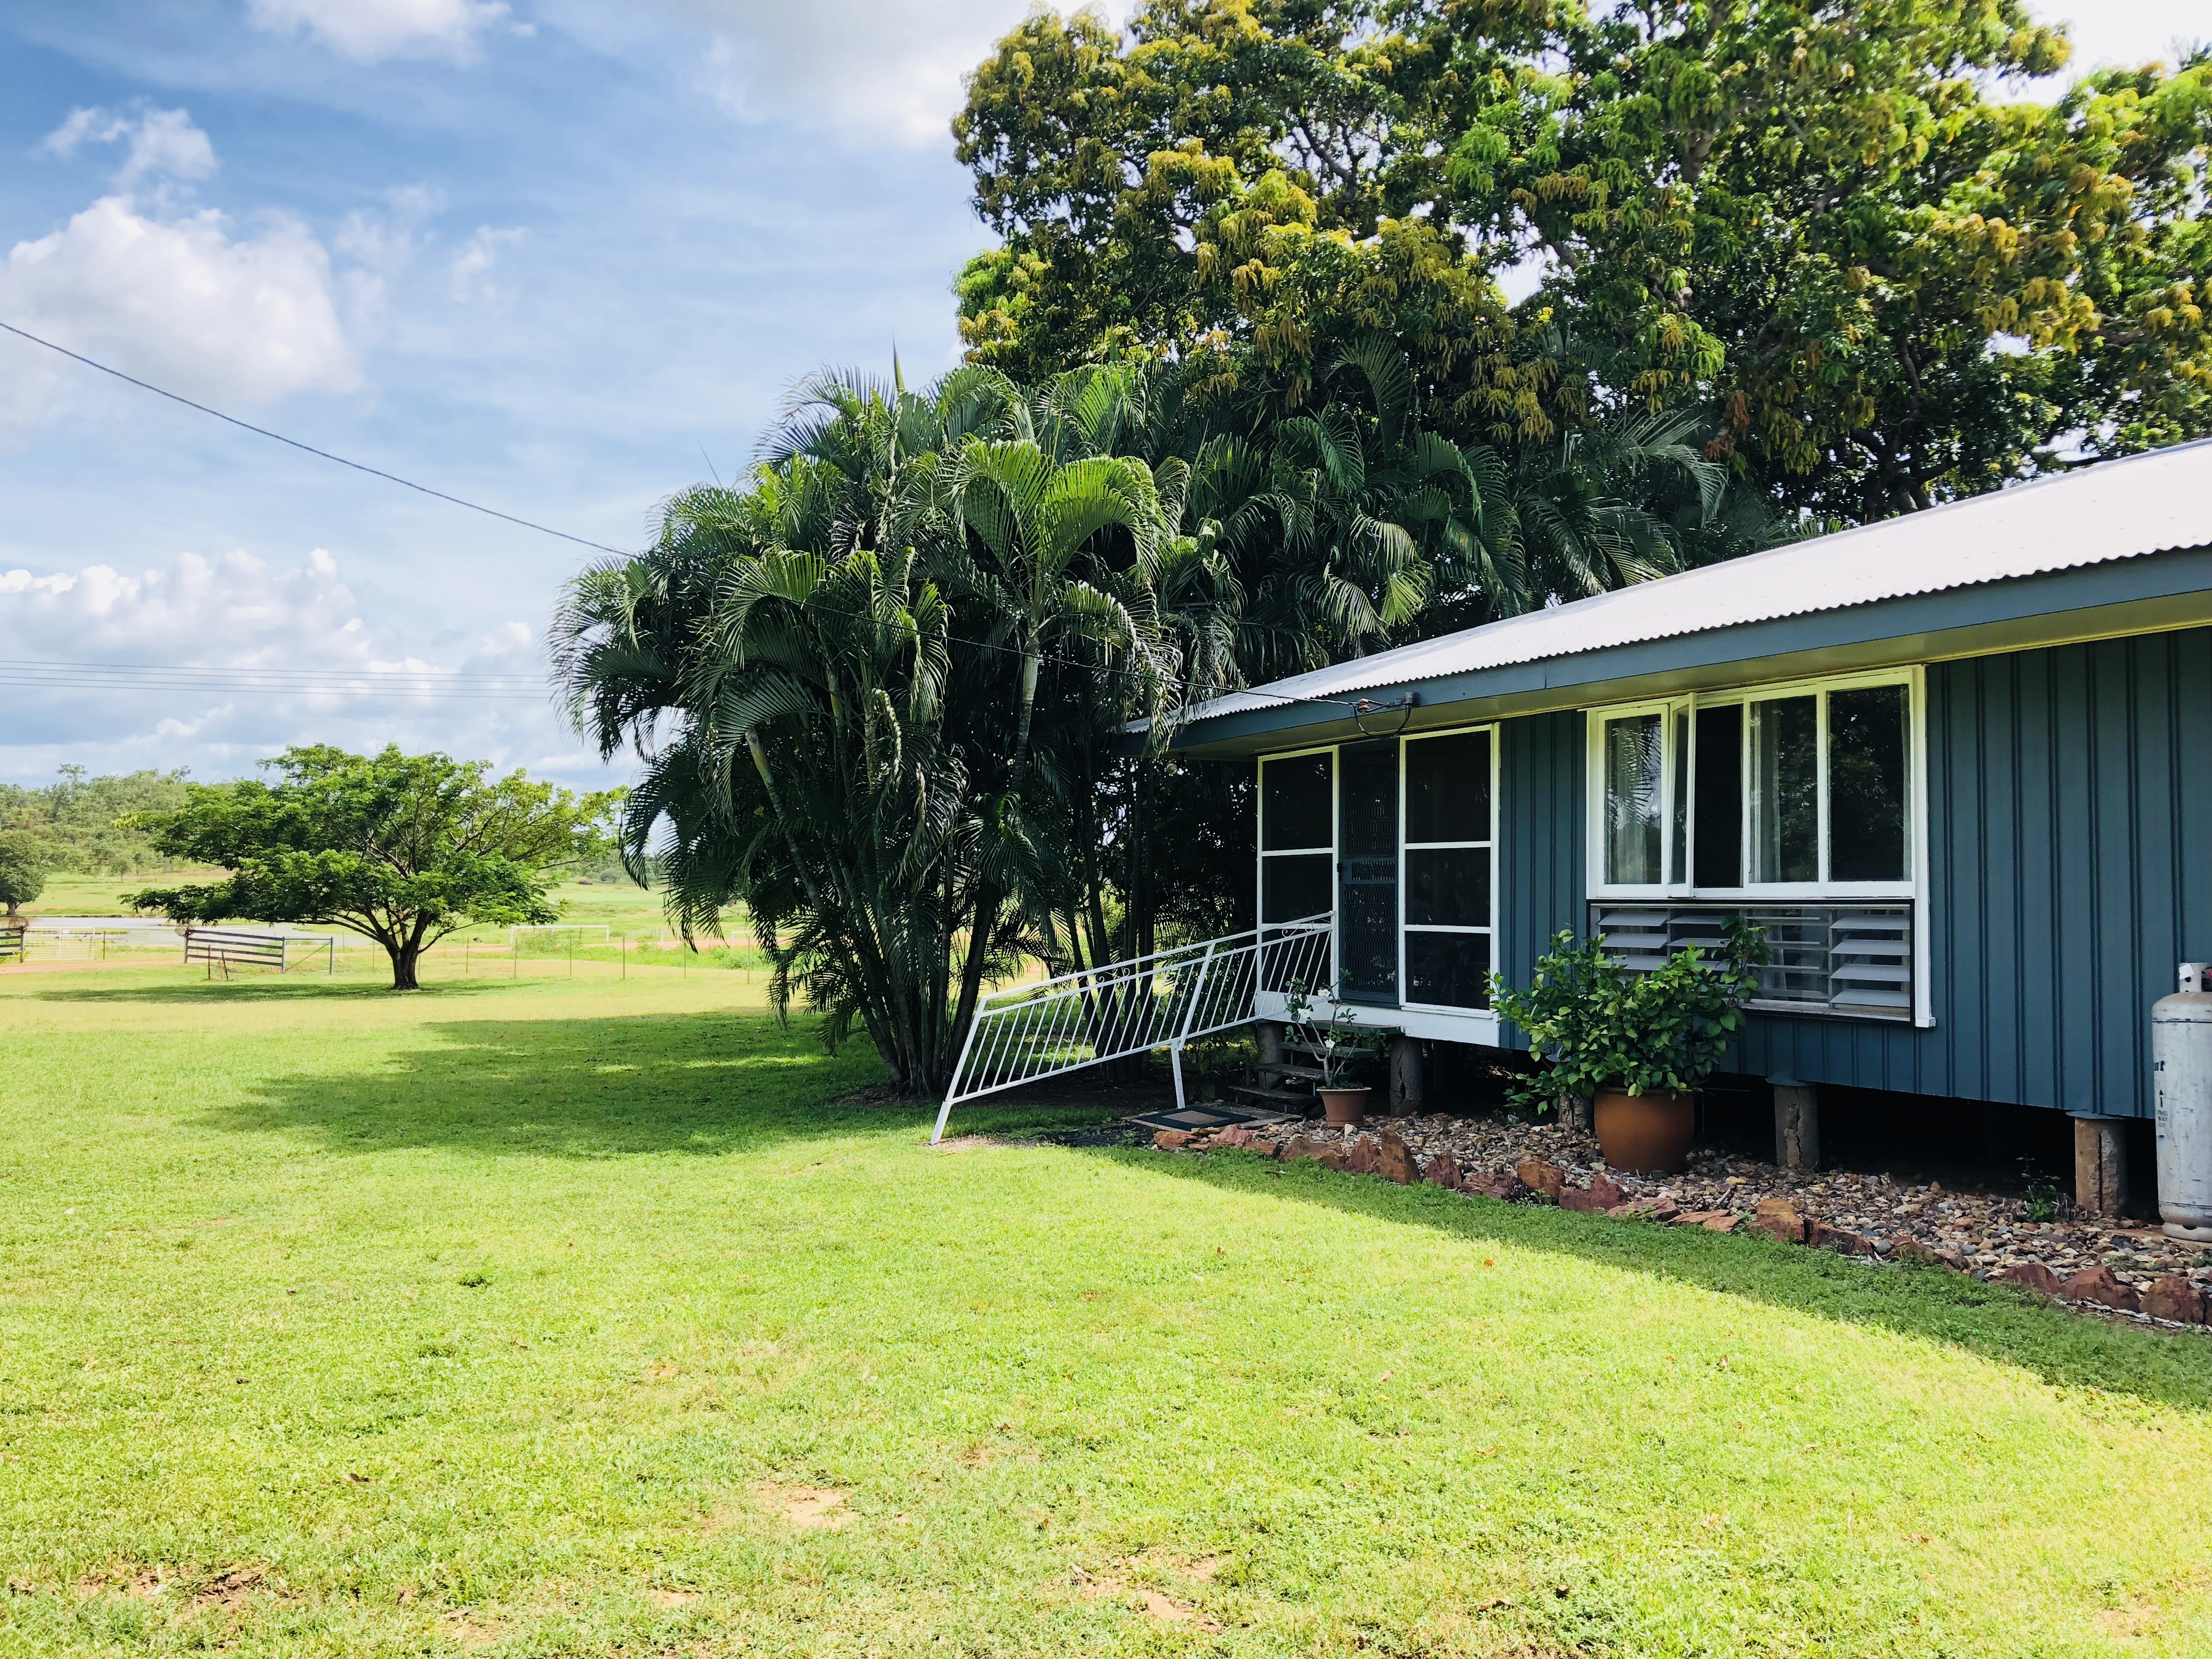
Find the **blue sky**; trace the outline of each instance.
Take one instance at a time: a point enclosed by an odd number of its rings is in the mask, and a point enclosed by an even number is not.
[[[0,21],[0,319],[307,441],[600,543],[635,544],[661,497],[714,469],[729,477],[794,378],[825,362],[884,366],[894,347],[918,378],[955,361],[951,276],[983,241],[946,131],[962,75],[1025,9],[1022,0],[11,0]],[[0,659],[370,673],[408,667],[532,676],[552,597],[586,550],[417,496],[228,428],[0,336]],[[204,779],[237,775],[289,741],[441,748],[586,782],[605,776],[527,682],[512,697],[271,696],[209,686],[62,690],[0,666],[0,781],[44,781],[64,762],[102,771],[183,764]],[[2209,32],[2197,0],[2059,0],[2041,13],[2072,21],[2083,63],[2161,56],[2177,36]]]

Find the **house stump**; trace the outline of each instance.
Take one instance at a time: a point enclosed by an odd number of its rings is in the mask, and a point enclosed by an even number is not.
[[[1818,1097],[1816,1087],[1786,1078],[1771,1079],[1777,1164],[1793,1172],[1811,1172],[1820,1165]]]
[[[2116,1218],[2125,1214],[2129,1196],[2125,1120],[2113,1116],[2078,1115],[2074,1117],[2075,1207],[2081,1214]]]
[[[1425,1102],[1423,1059],[1419,1040],[1401,1033],[1391,1036],[1389,1058],[1389,1099],[1391,1116],[1413,1116],[1422,1111]]]
[[[1256,1071],[1258,1083],[1266,1087],[1279,1087],[1283,1076],[1280,1068],[1285,1062],[1285,1028],[1282,1022],[1261,1020],[1255,1024],[1258,1060]]]

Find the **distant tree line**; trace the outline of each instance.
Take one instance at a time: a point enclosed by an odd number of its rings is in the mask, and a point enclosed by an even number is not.
[[[83,766],[65,765],[55,783],[28,787],[0,784],[0,832],[11,832],[17,839],[10,842],[51,871],[101,876],[129,875],[167,866],[150,832],[123,822],[136,814],[169,811],[183,805],[186,796],[188,772],[184,769],[92,776]]]

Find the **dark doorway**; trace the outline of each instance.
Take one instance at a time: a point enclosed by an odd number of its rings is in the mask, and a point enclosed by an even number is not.
[[[1398,1000],[1398,890],[1399,806],[1398,749],[1395,742],[1346,747],[1340,754],[1339,999],[1347,1001],[1396,1006]]]

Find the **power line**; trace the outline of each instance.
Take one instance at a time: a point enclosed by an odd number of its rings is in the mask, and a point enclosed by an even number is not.
[[[409,480],[253,424],[116,369],[3,320],[0,329],[56,352],[97,371],[232,425],[325,459],[471,510],[600,551],[623,556],[621,550],[495,509]]]
[[[333,463],[470,510],[621,558],[631,558],[635,555],[477,503],[342,456],[245,421],[106,365],[3,320],[1,330],[57,353],[100,373],[238,428]],[[1303,697],[1246,689],[1218,695],[1255,696],[1283,703],[1336,706],[1358,711],[1360,705],[1334,698]],[[1139,671],[1081,661],[1041,652],[1037,660],[1085,672],[1116,672],[1141,678]],[[947,642],[1027,657],[1020,647],[949,635],[942,635]],[[882,618],[861,612],[842,612],[822,607],[848,619],[891,626]],[[105,665],[109,667],[141,672],[162,672],[137,665]],[[27,682],[3,678],[6,664],[0,662],[0,684],[22,684]],[[196,672],[249,672],[209,670]],[[313,671],[267,671],[309,673]]]

